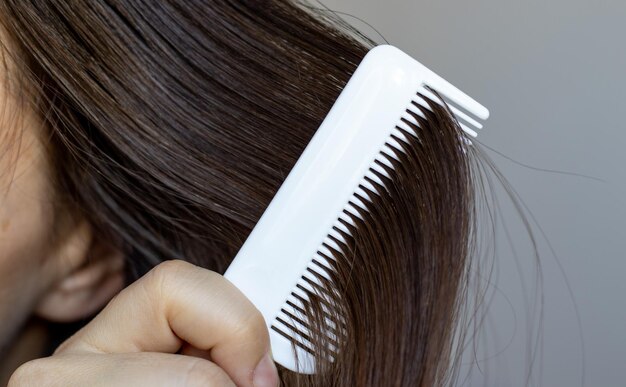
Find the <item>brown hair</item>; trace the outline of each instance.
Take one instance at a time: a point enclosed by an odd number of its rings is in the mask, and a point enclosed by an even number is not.
[[[223,273],[301,153],[372,42],[341,27],[335,21],[288,1],[201,1],[197,0],[123,1],[91,0],[78,2],[6,0],[0,4],[0,20],[16,45],[14,58],[34,93],[34,105],[49,129],[61,205],[88,217],[101,235],[126,254],[129,283],[163,260],[179,258]],[[335,273],[321,292],[334,294],[334,312],[343,316],[345,333],[338,338],[339,354],[334,363],[319,362],[319,372],[311,377],[280,370],[285,385],[327,386],[444,385],[453,380],[458,357],[453,346],[454,331],[465,289],[475,230],[474,171],[475,153],[446,109],[430,101],[431,110],[416,106],[427,118],[419,118],[418,136],[399,141],[404,151],[392,150],[401,161],[388,158],[394,166],[384,184],[357,222],[341,251],[335,251]],[[320,346],[323,324],[322,299],[313,295],[306,311],[312,318],[312,340]]]

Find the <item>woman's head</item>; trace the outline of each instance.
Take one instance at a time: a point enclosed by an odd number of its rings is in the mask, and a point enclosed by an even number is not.
[[[39,161],[30,167],[30,203],[7,182],[20,182],[17,174],[6,180],[14,198],[2,201],[21,211],[10,215],[12,227],[16,227],[14,219],[34,219],[25,228],[38,234],[25,237],[0,276],[13,270],[34,283],[30,298],[22,302],[22,318],[34,311],[54,320],[75,320],[95,311],[121,286],[115,260],[124,257],[127,281],[132,281],[162,260],[180,258],[223,273],[372,43],[364,43],[288,1],[216,1],[209,6],[198,0],[113,2],[94,0],[77,3],[17,0],[0,3],[0,22],[6,30],[2,40],[19,80],[16,90],[24,90],[21,106],[34,123],[8,126],[23,139],[21,148],[7,142],[20,158],[2,157],[16,169],[31,159]],[[348,255],[340,257],[335,287],[340,287],[352,347],[324,379],[311,379],[311,383],[375,384],[390,377],[404,383],[429,385],[444,378],[453,322],[467,254],[471,215],[470,174],[465,143],[444,110],[438,108],[423,125],[424,137],[407,143],[407,152],[389,184],[390,192],[377,201],[367,222],[360,225]],[[96,297],[82,299],[66,289],[82,278]],[[51,254],[55,246],[63,246],[63,253]],[[10,292],[22,292],[16,283]],[[46,217],[35,214],[40,207]]]

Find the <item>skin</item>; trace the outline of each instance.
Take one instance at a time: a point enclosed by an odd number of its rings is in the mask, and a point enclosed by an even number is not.
[[[8,386],[79,386],[88,385],[127,386],[277,386],[278,377],[269,349],[269,336],[263,317],[245,296],[221,275],[182,261],[166,261],[123,290],[123,256],[95,235],[89,221],[53,204],[57,194],[50,178],[52,174],[44,128],[35,112],[17,98],[11,75],[16,74],[12,62],[5,57],[8,65],[0,70],[0,221],[0,318],[0,385],[8,381]],[[45,321],[70,322],[98,313],[93,320],[59,347],[52,356],[42,358],[40,344],[45,334]],[[7,40],[0,35],[0,40],[7,46]]]

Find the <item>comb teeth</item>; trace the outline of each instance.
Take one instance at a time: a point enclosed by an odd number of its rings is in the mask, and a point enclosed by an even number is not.
[[[312,357],[315,353],[323,355],[329,361],[333,362],[337,352],[338,336],[346,336],[345,321],[342,316],[332,313],[333,303],[321,281],[331,281],[332,265],[329,261],[333,255],[332,251],[323,245],[308,267],[306,272],[300,279],[271,326],[271,329],[293,342],[303,351],[300,356]],[[313,343],[308,319],[305,314],[306,306],[314,296],[319,300],[324,320],[324,338],[327,348],[323,350],[315,347]],[[312,363],[312,358],[307,362],[303,364]]]
[[[419,93],[428,98],[437,104],[449,110],[457,121],[460,127],[469,135],[473,137],[477,137],[477,131],[482,129],[483,125],[479,120],[485,121],[489,115],[485,108],[477,108],[469,101],[463,103],[464,99],[457,99],[454,92],[446,88],[437,89],[437,82],[432,81],[430,82],[426,81],[426,85],[436,91],[441,96],[441,100],[433,92],[426,87],[420,88]],[[474,113],[476,118],[470,116]],[[418,98],[418,100],[423,101],[423,98]],[[425,107],[430,110],[430,107]],[[467,113],[463,111],[465,109]]]
[[[488,116],[488,110],[401,50],[387,45],[373,48],[360,63],[309,143],[248,237],[224,275],[244,293],[260,311],[269,327],[272,352],[275,361],[290,370],[303,373],[315,372],[314,354],[332,360],[345,342],[347,326],[333,302],[341,297],[333,293],[337,287],[324,285],[338,280],[336,257],[354,248],[352,236],[356,226],[367,220],[371,201],[387,193],[393,172],[409,149],[408,144],[420,142],[420,123],[435,104],[446,106],[467,135],[461,138],[469,144]],[[305,316],[311,304],[320,305],[322,332],[327,339],[317,343],[324,348],[315,348],[310,335],[312,322]],[[434,98],[433,91],[444,99]]]
[[[342,316],[333,312],[332,297],[323,283],[333,283],[333,278],[335,254],[348,254],[349,239],[353,236],[351,231],[362,218],[374,196],[381,195],[386,188],[385,180],[390,179],[394,164],[409,146],[409,137],[419,141],[419,124],[414,115],[426,118],[421,109],[432,110],[424,98],[444,106],[432,92],[424,93],[427,89],[421,88],[400,118],[396,127],[390,131],[390,135],[383,147],[375,157],[369,168],[338,217],[302,276],[271,325],[271,329],[291,341],[301,350],[299,357],[310,357],[301,364],[312,364],[314,354],[321,354],[329,361],[334,361],[341,338],[346,336],[346,323]],[[312,343],[309,321],[305,312],[312,298],[319,299],[324,316],[323,330],[327,347],[321,350]]]
[[[424,97],[428,98],[433,102],[450,111],[463,131],[472,137],[477,137],[477,130],[481,130],[483,126],[478,120],[473,118],[468,114],[456,107],[452,101],[447,100],[442,96],[443,101],[427,88],[422,87],[414,99],[409,107],[402,116],[397,128],[408,134],[417,135],[411,124],[419,128],[419,125],[416,116],[427,119],[420,108],[423,108],[432,111],[431,107],[427,102]],[[392,133],[399,136],[397,132]]]

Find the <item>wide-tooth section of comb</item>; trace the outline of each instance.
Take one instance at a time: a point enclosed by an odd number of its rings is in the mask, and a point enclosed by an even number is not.
[[[346,322],[335,302],[341,302],[333,285],[335,258],[350,255],[351,230],[366,219],[369,202],[386,189],[385,182],[392,178],[393,170],[411,137],[419,141],[420,132],[418,117],[424,118],[430,107],[429,102],[445,106],[469,136],[475,136],[489,114],[485,108],[406,54],[392,46],[380,46],[371,50],[360,64],[226,272],[225,277],[235,284],[263,314],[270,332],[272,351],[275,361],[294,372],[311,373],[315,370],[315,356],[334,361],[346,334]],[[312,303],[321,307],[321,313],[314,328],[306,312]],[[322,328],[324,348],[316,348],[310,330]],[[431,90],[442,96],[442,102]]]

